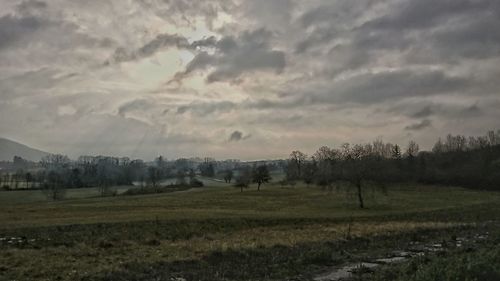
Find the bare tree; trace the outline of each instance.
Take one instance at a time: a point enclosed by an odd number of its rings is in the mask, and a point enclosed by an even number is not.
[[[303,179],[307,186],[308,186],[313,183],[314,183],[316,176],[317,178],[318,170],[318,166],[316,161],[313,157],[312,161],[305,163],[304,167],[303,168]]]
[[[227,183],[231,183],[231,181],[233,177],[233,171],[229,169],[227,169],[224,173],[224,181]]]
[[[410,142],[409,140],[408,146],[406,150],[406,153],[407,157],[411,158],[415,158],[417,155],[419,151],[419,146],[415,141],[411,140]]]
[[[186,182],[185,176],[186,178],[186,174],[185,170],[181,169],[178,169],[176,176],[176,184],[179,185],[184,185],[188,184]]]
[[[236,187],[240,187],[241,191],[242,192],[243,192],[243,188],[248,188],[252,180],[252,170],[247,166],[240,168],[238,176],[236,177],[236,181],[235,185]]]
[[[32,187],[31,185],[30,187],[30,183],[33,181],[33,177],[31,173],[29,172],[28,171],[25,175],[26,187],[28,189]]]
[[[319,148],[316,152],[313,157],[313,161],[317,163],[317,171],[316,176],[318,185],[324,187],[329,187],[331,191],[332,184],[334,180],[334,174],[335,164],[337,160],[339,153],[337,150],[329,148],[328,146],[324,146]]]
[[[396,160],[400,160],[402,157],[401,149],[399,145],[395,144],[392,148],[391,153],[391,158]]]
[[[260,166],[259,166],[255,169],[254,170],[252,174],[253,182],[256,183],[257,183],[258,191],[260,191],[260,186],[264,183],[268,183],[271,179],[267,165],[262,165]]]
[[[289,164],[290,168],[288,169],[293,168],[295,172],[293,176],[295,176],[295,179],[300,179],[302,175],[302,169],[303,165],[307,159],[307,155],[303,153],[300,151],[292,151],[292,152],[289,157]]]
[[[361,208],[365,208],[364,195],[364,186],[368,183],[374,183],[380,186],[385,192],[385,188],[383,183],[386,171],[384,171],[383,158],[380,154],[373,150],[371,146],[357,144],[351,147],[350,145],[344,144],[339,154],[340,155],[342,172],[341,170],[340,178],[352,184],[355,188],[359,206]]]
[[[62,178],[61,174],[58,171],[52,170],[48,172],[46,181],[42,186],[42,190],[46,195],[49,199],[55,200],[59,200],[64,198],[66,191],[65,187],[64,187]]]

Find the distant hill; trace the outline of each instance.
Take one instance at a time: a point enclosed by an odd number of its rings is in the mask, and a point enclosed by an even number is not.
[[[0,161],[12,161],[14,156],[19,156],[27,160],[36,161],[40,161],[42,157],[48,155],[49,153],[29,147],[25,145],[18,143],[14,141],[3,138],[0,138]]]

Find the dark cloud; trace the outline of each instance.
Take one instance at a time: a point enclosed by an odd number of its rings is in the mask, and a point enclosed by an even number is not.
[[[27,16],[25,17],[8,14],[0,17],[0,49],[8,47],[13,45],[18,42],[23,38],[27,37],[38,30],[49,24],[48,22],[44,20],[37,17],[31,16]]]
[[[459,115],[463,117],[468,117],[481,116],[483,113],[477,102],[470,106],[466,107],[459,112]]]
[[[496,57],[500,55],[500,29],[495,27],[500,26],[500,8],[498,11],[486,13],[477,18],[468,19],[465,23],[458,23],[447,29],[433,33],[431,36],[432,45],[430,54],[433,54],[432,58],[438,58],[451,60],[457,62],[465,58],[476,59],[486,59],[492,57]],[[420,55],[425,57],[425,53]]]
[[[422,130],[428,127],[432,126],[432,121],[428,119],[425,119],[421,121],[421,122],[410,125],[406,127],[405,126],[405,130],[410,130],[415,131]]]
[[[413,0],[400,0],[387,14],[383,16],[370,21],[364,24],[364,28],[373,29],[393,29],[397,30],[414,29],[428,29],[437,25],[446,23],[451,18],[464,15],[471,16],[481,15],[486,11],[499,6],[497,0],[443,0],[439,1],[427,0],[411,1]]]
[[[27,14],[35,12],[46,9],[49,5],[45,2],[36,0],[24,0],[17,6],[17,10],[22,14]]]
[[[428,117],[434,114],[434,112],[433,108],[429,105],[426,106],[419,110],[414,113],[411,114],[412,117],[417,118],[423,118]]]
[[[349,0],[341,0],[337,1],[330,1],[325,4],[320,5],[303,13],[298,20],[299,24],[306,30],[307,37],[299,41],[295,47],[295,52],[299,54],[307,51],[312,48],[319,47],[330,42],[335,39],[347,37],[345,33],[355,27],[353,20],[360,17],[372,8],[376,1],[362,0],[354,2]]]
[[[432,115],[435,120],[439,119],[443,120],[450,119],[461,119],[482,116],[486,111],[476,102],[470,105],[466,105],[466,103],[458,104],[454,102],[439,102],[441,103],[434,102],[430,103],[425,101],[416,101],[409,100],[398,103],[394,106],[382,112],[390,114],[395,114],[417,119],[429,119]],[[381,112],[379,111],[375,113]]]
[[[432,63],[461,63],[464,58],[483,59],[500,56],[500,29],[496,28],[500,23],[500,2],[493,0],[445,0],[437,2],[432,0],[415,1],[409,0],[400,0],[387,5],[387,1],[339,1],[315,8],[304,13],[298,22],[305,28],[307,36],[295,44],[295,52],[299,54],[308,53],[323,57],[327,56],[335,63],[330,67],[334,76],[346,71],[358,69],[374,63],[383,55],[404,56],[409,63],[425,64]],[[386,13],[367,16],[375,4],[386,5]],[[364,22],[358,20],[365,16],[372,19]]]
[[[135,0],[139,3],[146,9],[151,10],[155,15],[172,24],[177,25],[186,24],[191,27],[195,27],[193,18],[198,17],[203,17],[207,25],[211,28],[213,27],[213,22],[218,16],[220,12],[230,13],[239,5],[233,0],[207,0],[203,1],[181,0],[163,0],[159,1],[143,0]]]
[[[130,52],[124,47],[120,47],[116,49],[111,59],[106,63],[117,62],[122,62],[131,61],[144,58],[149,57],[162,50],[172,47],[176,47],[180,49],[186,49],[191,47],[188,41],[185,37],[174,34],[175,35],[167,34],[160,34],[143,46],[137,50]]]
[[[360,49],[374,49],[389,50],[393,49],[410,50],[408,58],[411,62],[458,62],[464,58],[482,59],[500,55],[500,31],[495,27],[500,25],[500,2],[492,0],[446,0],[437,2],[432,0],[416,1],[399,1],[397,6],[386,15],[375,19],[368,22],[358,29],[354,30],[357,39],[354,45]],[[407,30],[413,30],[412,34]]]
[[[361,74],[347,79],[317,87],[309,93],[307,91],[302,94],[301,101],[307,103],[348,103],[371,104],[400,99],[415,97],[423,97],[451,93],[464,90],[472,83],[468,78],[460,77],[452,77],[440,71],[422,71],[401,70],[397,71],[388,71],[376,73]]]
[[[247,139],[251,137],[251,135],[245,135],[240,131],[237,130],[230,134],[229,138],[229,142],[236,142]]]
[[[230,141],[240,141],[243,137],[243,133],[239,131],[235,131],[230,135],[229,140]]]
[[[213,53],[209,53],[205,51],[200,52],[187,66],[185,71],[177,74],[175,79],[179,81],[194,71],[211,69],[206,81],[210,83],[220,81],[233,81],[240,77],[243,73],[249,73],[257,71],[274,71],[280,74],[286,66],[285,53],[281,51],[275,50],[270,46],[271,33],[264,29],[259,29],[254,31],[247,31],[243,32],[237,37],[228,36],[224,37],[218,41],[213,40],[200,42],[195,42],[198,46],[213,47]]]

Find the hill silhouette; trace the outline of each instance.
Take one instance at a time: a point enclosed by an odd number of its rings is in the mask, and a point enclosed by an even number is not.
[[[0,138],[0,161],[12,161],[14,156],[19,156],[27,160],[36,161],[40,161],[42,157],[47,155],[50,153],[35,149],[20,143],[4,138]]]

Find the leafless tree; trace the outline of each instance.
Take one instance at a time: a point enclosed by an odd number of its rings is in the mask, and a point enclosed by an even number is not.
[[[300,151],[292,151],[292,152],[289,157],[289,164],[290,168],[293,168],[295,172],[293,176],[297,177],[296,178],[296,179],[300,179],[302,175],[302,169],[303,165],[307,159],[307,155]]]
[[[260,186],[264,183],[268,183],[271,179],[271,177],[268,169],[266,165],[261,165],[254,169],[253,173],[252,174],[253,182],[256,183],[257,183],[258,191],[260,191]]]

